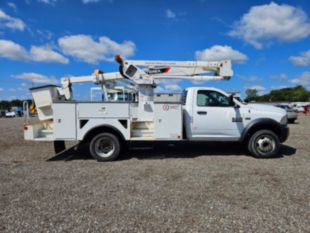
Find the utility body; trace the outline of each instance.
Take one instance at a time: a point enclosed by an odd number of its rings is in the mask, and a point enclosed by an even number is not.
[[[287,116],[285,110],[268,105],[248,104],[242,103],[231,95],[219,89],[206,87],[190,87],[181,94],[173,93],[153,93],[156,86],[156,79],[171,78],[183,78],[195,80],[229,80],[232,75],[231,65],[230,61],[210,62],[125,61],[117,55],[116,59],[120,65],[120,72],[105,74],[99,70],[90,76],[62,78],[62,87],[48,85],[31,89],[40,122],[34,123],[26,122],[24,134],[26,140],[43,141],[54,141],[57,151],[64,149],[61,142],[73,140],[77,140],[88,144],[91,155],[99,161],[107,161],[116,159],[125,145],[129,142],[134,141],[237,141],[247,145],[249,152],[256,157],[269,157],[277,155],[281,143],[288,138]],[[131,98],[109,101],[108,97],[98,102],[79,102],[73,100],[71,84],[90,81],[101,85],[104,96],[120,82],[129,90]],[[213,76],[203,75],[212,72]]]

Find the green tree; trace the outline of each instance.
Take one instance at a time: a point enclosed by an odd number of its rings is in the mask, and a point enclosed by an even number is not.
[[[250,89],[246,90],[246,92],[247,96],[246,101],[255,101],[262,102],[281,101],[294,102],[303,101],[310,101],[310,93],[305,87],[301,86],[295,86],[297,87],[289,88],[285,88],[274,90],[267,94],[259,96],[257,95],[257,91],[255,90]]]
[[[6,100],[0,101],[0,109],[3,110],[10,110],[13,106],[22,107],[23,105],[24,100],[21,100],[18,99],[9,101]],[[28,99],[29,100],[25,100],[29,102],[27,103],[29,104],[33,101]]]
[[[247,89],[246,92],[247,97],[246,97],[245,101],[252,101],[257,99],[258,95],[258,91],[255,89]]]

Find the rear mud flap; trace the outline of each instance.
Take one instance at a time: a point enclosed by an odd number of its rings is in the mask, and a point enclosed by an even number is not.
[[[54,141],[54,148],[55,154],[58,154],[62,152],[66,149],[65,142],[66,141],[61,140],[63,141]]]

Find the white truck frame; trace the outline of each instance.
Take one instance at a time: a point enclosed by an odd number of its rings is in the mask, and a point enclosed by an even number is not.
[[[120,72],[105,73],[97,69],[92,76],[70,77],[61,78],[62,87],[49,85],[30,89],[37,109],[39,122],[33,123],[25,122],[24,134],[25,140],[42,141],[54,141],[56,153],[65,149],[64,141],[77,140],[89,144],[90,154],[99,161],[107,161],[116,159],[119,155],[122,147],[128,142],[133,141],[236,141],[247,142],[249,151],[256,157],[268,157],[276,155],[279,150],[280,143],[286,140],[288,133],[286,114],[284,110],[276,108],[245,105],[223,91],[212,88],[189,88],[185,91],[182,99],[180,94],[153,94],[157,79],[177,79],[181,78],[195,80],[229,80],[233,74],[230,61],[218,61],[214,62],[200,61],[190,61],[186,62],[174,61],[126,61],[117,55],[116,60],[120,65]],[[101,85],[103,91],[112,90],[121,82],[125,89],[129,89],[135,92],[135,100],[129,101],[123,101],[79,102],[72,100],[72,83],[92,82]],[[212,72],[214,75],[205,75]]]

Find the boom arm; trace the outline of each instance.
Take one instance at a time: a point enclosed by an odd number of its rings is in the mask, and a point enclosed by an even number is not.
[[[137,85],[155,85],[154,79],[174,79],[205,80],[229,80],[233,74],[231,67],[231,60],[217,61],[160,61],[124,60],[117,54],[114,59],[120,64],[120,72],[104,73],[99,70],[95,70],[94,74],[89,76],[69,77],[65,77],[61,79],[62,87],[58,89],[60,95],[65,97],[67,100],[71,99],[72,91],[70,86],[74,83],[79,83],[92,82],[96,84],[106,85],[107,84],[113,84],[118,80],[123,82],[126,84],[132,84],[132,82]],[[204,75],[212,72],[215,75]]]
[[[139,84],[150,84],[154,82],[154,79],[164,78],[167,79],[179,79],[202,80],[223,80],[221,79],[229,80],[233,74],[231,67],[231,61],[228,60],[211,62],[213,61],[138,61],[132,60],[124,61],[120,56],[116,56],[116,60],[120,63],[120,69],[121,73],[125,78],[134,80]],[[213,73],[213,75],[205,75],[209,73]]]
[[[125,62],[125,64],[130,64],[135,66],[146,67],[150,67],[152,70],[152,67],[166,67],[170,69],[165,73],[164,77],[171,76],[193,76],[210,72],[214,72],[217,76],[230,77],[234,74],[231,68],[231,60],[217,61],[148,61],[130,60]],[[153,75],[156,76],[156,74]]]
[[[65,97],[66,100],[70,100],[72,97],[72,90],[71,88],[72,84],[77,83],[81,83],[92,82],[96,84],[103,84],[106,82],[119,80],[123,79],[123,78],[119,72],[115,72],[109,73],[104,74],[101,70],[95,70],[95,71],[92,75],[86,76],[79,76],[63,77],[61,80],[62,87],[58,88],[58,91],[60,95]]]

